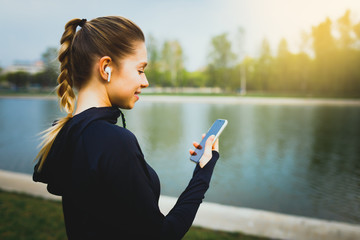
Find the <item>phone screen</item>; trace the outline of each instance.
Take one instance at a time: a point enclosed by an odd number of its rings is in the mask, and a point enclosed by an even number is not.
[[[200,149],[196,148],[195,151],[196,155],[192,155],[190,158],[190,160],[195,162],[198,163],[200,159],[204,152],[204,148],[206,140],[212,135],[215,135],[215,137],[214,141],[218,138],[223,130],[226,126],[227,124],[227,120],[223,119],[217,119],[210,128],[206,134],[206,136],[202,140],[200,143],[200,144],[202,148]]]

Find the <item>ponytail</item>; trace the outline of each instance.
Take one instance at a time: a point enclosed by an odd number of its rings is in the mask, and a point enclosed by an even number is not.
[[[35,159],[40,158],[37,171],[41,171],[44,163],[48,155],[56,137],[62,128],[73,116],[75,105],[75,95],[72,87],[80,89],[87,81],[91,75],[92,67],[97,58],[104,56],[108,56],[116,63],[135,52],[135,43],[145,41],[144,35],[140,28],[133,22],[123,17],[117,16],[110,16],[96,18],[90,21],[83,19],[74,19],[69,21],[65,26],[65,30],[60,41],[61,45],[58,58],[61,64],[61,72],[58,78],[57,94],[59,98],[61,107],[67,112],[67,116],[61,119],[54,125],[42,133],[42,141],[40,145],[41,149]],[[80,26],[82,28],[78,31],[75,30]]]
[[[41,158],[39,164],[37,171],[41,171],[43,165],[48,155],[56,137],[64,125],[73,117],[73,113],[75,106],[75,94],[73,90],[73,85],[72,72],[70,58],[72,44],[76,33],[77,26],[83,26],[86,20],[77,19],[73,19],[68,22],[65,26],[65,30],[63,34],[60,42],[61,46],[59,53],[58,58],[61,64],[60,68],[61,72],[59,75],[57,80],[59,85],[57,87],[57,94],[60,100],[60,107],[65,109],[67,116],[58,120],[56,124],[41,133],[42,137],[41,136],[42,141],[39,146],[41,148],[35,159]]]

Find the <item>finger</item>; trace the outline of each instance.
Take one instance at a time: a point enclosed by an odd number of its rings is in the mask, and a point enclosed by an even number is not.
[[[201,168],[202,168],[209,162],[212,157],[212,143],[215,137],[216,136],[212,135],[207,140],[205,144],[205,149],[203,154],[199,162]]]
[[[215,138],[214,134],[213,136],[212,134],[207,140],[205,144],[205,148],[213,149],[212,148],[213,142]]]
[[[212,150],[219,152],[219,139],[218,137],[212,146]]]
[[[190,149],[189,151],[190,155],[194,155],[193,156],[197,155],[195,151]]]
[[[200,144],[196,142],[193,142],[193,146],[196,148],[199,148],[201,151],[202,148]],[[204,132],[202,135],[202,138],[203,140],[206,135]],[[199,147],[200,145],[200,149]]]
[[[199,143],[195,142],[193,142],[193,146],[196,148],[201,150],[202,148],[202,147]]]

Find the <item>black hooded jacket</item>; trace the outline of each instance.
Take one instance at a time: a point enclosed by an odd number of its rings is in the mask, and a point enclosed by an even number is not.
[[[160,193],[160,184],[157,174],[146,162],[136,138],[129,130],[116,125],[120,110],[116,107],[104,107],[100,108],[90,108],[75,116],[65,124],[59,133],[41,170],[37,171],[39,163],[35,166],[33,181],[46,183],[49,192],[62,197],[63,208],[66,230],[69,239],[181,239],[190,227],[200,204],[209,185],[214,166],[219,156],[218,152],[213,151],[213,157],[205,167],[201,168],[197,165],[188,186],[180,196],[172,210],[165,217],[160,211],[158,204]]]

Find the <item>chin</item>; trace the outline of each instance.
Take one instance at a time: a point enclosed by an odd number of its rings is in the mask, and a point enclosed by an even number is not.
[[[129,110],[133,108],[135,106],[120,106],[121,109],[125,109]]]
[[[135,103],[130,102],[126,102],[122,101],[124,102],[115,103],[115,105],[122,109],[132,109],[134,107]]]
[[[121,108],[125,109],[129,109],[129,110],[133,108],[134,108],[135,104],[136,103],[130,104],[132,103],[128,104],[125,106]]]

